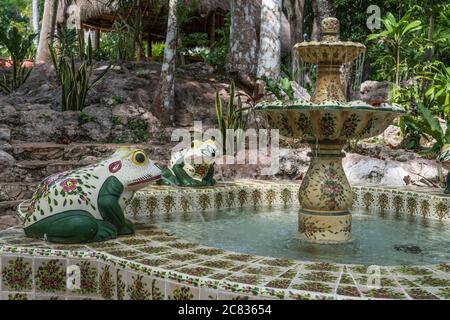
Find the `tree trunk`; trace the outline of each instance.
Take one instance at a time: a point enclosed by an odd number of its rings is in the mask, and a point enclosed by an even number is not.
[[[292,49],[296,44],[304,41],[303,32],[303,24],[305,4],[305,0],[284,0],[283,3],[284,10],[287,17],[290,25],[291,51],[291,64],[292,74],[295,81],[300,84],[301,83],[300,76],[300,60],[298,54]]]
[[[49,50],[48,45],[52,43],[52,38],[55,30],[56,14],[58,4],[58,0],[45,0],[44,7],[44,11],[43,15],[41,28],[39,42],[36,59],[36,63],[42,63],[49,62],[51,59]]]
[[[32,21],[33,32],[37,34],[39,33],[39,1],[37,0],[32,0],[32,5],[31,9]]]
[[[260,49],[259,54],[257,75],[258,79],[264,76],[278,81],[280,75],[281,55],[281,18],[282,0],[262,0],[261,15]]]
[[[155,107],[160,116],[160,120],[167,125],[172,125],[174,121],[174,108],[175,100],[174,102],[175,85],[174,81],[177,41],[177,35],[178,27],[177,18],[178,0],[169,0],[169,8],[168,23],[163,62],[160,78],[160,84],[155,101]]]
[[[329,17],[334,17],[335,15],[335,11],[332,5],[330,0],[312,0],[312,2],[311,2],[314,15],[314,20],[312,36],[312,40],[315,41],[320,41],[321,37],[320,32],[320,24],[323,19]]]
[[[256,8],[254,5],[253,1],[243,0],[231,0],[230,5],[231,21],[229,47],[225,71],[232,73],[242,73],[252,77],[256,75],[257,67],[257,57],[258,47],[256,31],[256,24],[255,20],[256,14]]]

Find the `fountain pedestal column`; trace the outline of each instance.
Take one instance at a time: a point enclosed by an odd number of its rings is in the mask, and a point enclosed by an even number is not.
[[[346,242],[351,240],[351,214],[349,210],[352,205],[352,190],[342,166],[342,159],[344,155],[342,152],[342,144],[330,142],[330,143],[321,143],[317,145],[311,145],[312,150],[310,154],[311,162],[299,191],[299,200],[301,207],[299,215],[299,227],[300,237],[309,241],[318,242]]]

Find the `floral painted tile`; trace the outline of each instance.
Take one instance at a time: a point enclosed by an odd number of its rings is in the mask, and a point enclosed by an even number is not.
[[[64,259],[38,259],[38,257],[35,261],[35,283],[37,292],[43,292],[60,293],[66,291],[66,275],[67,261]]]
[[[413,299],[418,300],[434,300],[439,299],[439,298],[427,291],[421,288],[412,288],[406,290],[407,294]]]
[[[406,297],[403,292],[398,289],[392,288],[377,288],[379,289],[374,288],[370,289],[366,288],[361,290],[364,296],[368,298],[385,299],[406,299]]]
[[[281,289],[285,289],[289,288],[290,284],[291,284],[292,280],[288,279],[278,278],[270,281],[264,285],[265,287]]]
[[[284,270],[276,267],[262,267],[253,265],[251,266],[246,268],[242,270],[242,273],[253,274],[257,275],[270,276],[275,276],[280,275],[283,271]]]
[[[320,282],[335,283],[338,278],[338,274],[333,273],[329,272],[319,271],[310,271],[312,272],[307,272],[299,274],[298,278],[302,280],[306,280],[311,281]]]
[[[339,285],[336,291],[336,294],[342,296],[356,297],[360,297],[361,295],[357,287],[356,286],[346,285]]]
[[[340,266],[335,264],[322,262],[318,262],[318,263],[309,264],[305,264],[304,267],[304,269],[309,270],[328,271],[337,272],[342,268]]]
[[[112,265],[100,262],[98,268],[99,272],[98,287],[98,294],[102,299],[107,300],[116,300],[116,269]]]
[[[33,260],[28,258],[11,256],[3,256],[2,259],[1,280],[2,278],[2,290],[7,291],[31,291],[33,286]]]
[[[80,289],[75,290],[70,293],[75,293],[85,295],[92,295],[97,294],[98,282],[98,262],[93,260],[69,260],[68,266],[75,265],[79,268],[80,272]]]
[[[127,272],[127,281],[126,296],[128,300],[151,300],[151,281],[150,277],[145,276],[131,272]]]
[[[167,281],[166,286],[166,295],[168,300],[198,300],[199,298],[199,288],[180,284],[169,281]]]
[[[291,289],[306,291],[315,292],[326,293],[330,294],[332,293],[334,289],[334,285],[327,284],[318,282],[308,281],[302,281],[301,283],[291,284]]]
[[[393,272],[398,273],[396,274],[407,275],[419,276],[422,275],[429,275],[433,274],[433,272],[427,268],[423,267],[409,266],[401,266],[390,270]]]
[[[450,287],[450,280],[445,278],[442,278],[434,276],[427,276],[429,275],[418,278],[415,282],[422,286],[427,287]]]
[[[204,277],[214,273],[216,272],[212,269],[204,267],[194,266],[189,266],[185,267],[182,267],[175,270],[178,272],[180,272],[185,274],[194,276],[199,277]]]

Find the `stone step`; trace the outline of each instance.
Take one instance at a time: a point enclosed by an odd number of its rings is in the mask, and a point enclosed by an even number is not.
[[[99,158],[109,155],[115,150],[120,147],[132,147],[141,148],[148,151],[150,146],[142,144],[95,144],[83,143],[61,144],[47,142],[37,143],[18,141],[14,141],[11,143],[12,147],[12,154],[16,160],[20,161],[23,160],[39,160],[43,161],[56,160],[81,160],[92,157]]]
[[[96,159],[89,159],[80,161],[74,160],[65,161],[63,160],[50,160],[46,161],[40,160],[23,160],[17,162],[6,170],[0,171],[0,181],[4,183],[7,182],[20,182],[28,184],[42,181],[45,178],[53,174],[70,170],[95,163]]]
[[[31,198],[39,182],[32,183],[14,182],[0,182],[0,201],[26,200]]]
[[[0,216],[9,215],[15,215],[17,208],[17,206],[24,200],[14,200],[12,201],[1,201],[0,204]]]

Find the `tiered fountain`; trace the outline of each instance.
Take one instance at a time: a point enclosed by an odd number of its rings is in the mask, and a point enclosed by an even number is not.
[[[273,101],[260,103],[255,110],[267,116],[269,125],[279,130],[282,136],[306,141],[311,147],[311,163],[299,191],[299,200],[302,207],[299,214],[299,227],[300,237],[310,241],[322,243],[337,243],[350,241],[352,218],[350,210],[353,201],[352,190],[342,166],[343,153],[342,149],[348,140],[368,138],[381,134],[402,111],[398,106],[383,104],[375,107],[360,101],[347,102],[340,76],[340,68],[345,63],[350,63],[367,50],[363,44],[339,40],[339,21],[335,18],[326,18],[321,22],[322,42],[301,42],[294,47],[303,61],[317,65],[317,83],[311,101],[297,100],[287,102]]]

